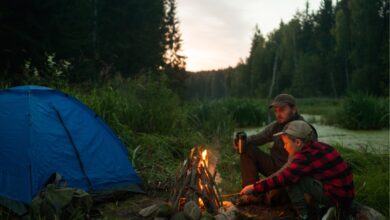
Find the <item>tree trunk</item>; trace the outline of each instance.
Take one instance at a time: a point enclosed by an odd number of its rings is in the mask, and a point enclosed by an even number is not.
[[[275,55],[273,67],[273,71],[272,76],[271,83],[268,94],[268,100],[271,100],[272,98],[272,93],[274,88],[276,77],[277,64],[279,48],[278,48],[275,53]],[[271,117],[269,113],[268,115],[268,122],[272,121],[271,120]]]
[[[348,87],[349,81],[349,74],[348,63],[347,58],[344,58],[344,64],[345,78],[346,82],[345,83],[346,88]]]

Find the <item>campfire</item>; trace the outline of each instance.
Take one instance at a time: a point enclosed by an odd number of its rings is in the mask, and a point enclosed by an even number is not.
[[[209,164],[209,152],[201,147],[194,147],[191,151],[188,157],[184,162],[177,176],[171,193],[170,200],[173,207],[177,211],[181,211],[186,203],[192,201],[198,204],[199,208],[206,210],[207,212],[217,214],[222,206],[223,208],[223,203],[222,198],[215,182],[216,170],[215,168],[213,175],[210,173]]]

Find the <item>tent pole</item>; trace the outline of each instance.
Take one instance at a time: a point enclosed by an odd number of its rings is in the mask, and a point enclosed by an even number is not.
[[[56,113],[63,127],[66,132],[71,144],[74,149],[76,153],[76,155],[78,159],[81,170],[85,176],[89,185],[89,188],[90,190],[93,189],[92,183],[89,178],[86,172],[83,164],[81,161],[80,154],[76,147],[73,139],[69,130],[66,126],[61,115],[57,109],[53,106],[52,107]]]

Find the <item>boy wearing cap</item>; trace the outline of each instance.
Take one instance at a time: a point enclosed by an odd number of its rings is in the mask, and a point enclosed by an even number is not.
[[[286,125],[284,129],[274,136],[280,137],[289,156],[288,162],[279,170],[267,178],[245,187],[241,192],[242,195],[246,194],[250,194],[254,192],[263,193],[276,188],[286,187],[291,201],[301,219],[308,219],[308,209],[304,198],[304,194],[308,194],[319,204],[327,206],[336,206],[341,208],[341,210],[348,210],[354,197],[353,175],[349,166],[335,149],[328,145],[323,143],[311,140],[312,129],[305,121],[292,121]]]

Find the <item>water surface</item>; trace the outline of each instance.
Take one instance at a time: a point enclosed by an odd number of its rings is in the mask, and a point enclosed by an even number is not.
[[[336,144],[340,144],[346,147],[353,149],[363,149],[379,153],[385,152],[389,152],[389,129],[379,130],[350,130],[328,125],[324,125],[318,122],[316,123],[312,123],[316,129],[318,133],[319,137],[319,141],[327,143],[332,145]],[[258,133],[265,127],[236,129],[246,131],[248,135],[252,135]],[[309,118],[306,115],[305,118]]]

